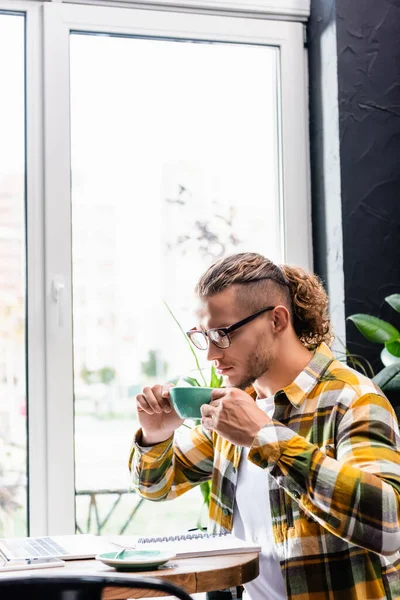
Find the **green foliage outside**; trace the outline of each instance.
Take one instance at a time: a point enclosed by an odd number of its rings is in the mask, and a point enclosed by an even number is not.
[[[142,373],[148,377],[152,377],[163,376],[167,373],[168,367],[168,363],[165,361],[160,361],[157,354],[157,351],[152,349],[148,352],[148,356],[146,360],[141,362],[141,367]]]
[[[88,385],[101,383],[107,385],[111,384],[115,380],[116,376],[116,371],[113,367],[105,366],[100,369],[96,370],[89,370],[85,365],[81,370],[80,374],[83,381]]]

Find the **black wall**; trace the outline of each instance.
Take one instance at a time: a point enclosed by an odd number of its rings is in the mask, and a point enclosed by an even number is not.
[[[400,328],[400,316],[383,300],[388,294],[400,292],[400,0],[362,0],[353,2],[348,0],[313,0],[313,14],[310,25],[310,66],[317,64],[319,37],[316,33],[323,26],[318,15],[327,5],[334,9],[327,14],[336,20],[340,163],[343,234],[343,258],[346,317],[359,312],[372,314],[388,320]],[[350,351],[359,353],[370,359],[378,371],[382,366],[378,358],[382,346],[367,342],[358,332],[352,322],[346,322],[347,345]],[[316,236],[313,243],[317,269],[323,270],[323,261],[318,257],[326,254],[323,242]],[[311,123],[318,107],[318,100],[314,90],[311,94]],[[312,160],[312,182],[319,168],[318,161]],[[315,207],[314,224],[321,219],[321,212]],[[311,125],[311,145],[315,144],[315,131]]]

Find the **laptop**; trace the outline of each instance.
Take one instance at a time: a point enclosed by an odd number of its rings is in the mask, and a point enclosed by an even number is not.
[[[47,558],[52,557],[64,560],[90,559],[95,557],[99,553],[116,550],[116,547],[104,538],[90,534],[83,534],[81,535],[47,536],[41,537],[12,538],[0,539],[0,552],[7,560],[11,560],[19,558]]]

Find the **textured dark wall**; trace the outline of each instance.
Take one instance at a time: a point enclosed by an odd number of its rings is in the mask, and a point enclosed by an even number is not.
[[[400,291],[400,0],[367,0],[352,2],[348,0],[336,0],[340,151],[343,229],[343,253],[345,284],[345,308],[346,316],[356,312],[365,312],[400,323],[399,316],[384,301],[385,296]],[[377,359],[381,347],[364,341],[351,322],[347,325],[347,339],[350,350],[359,351],[370,358],[379,369],[381,363]]]
[[[360,1],[336,0],[337,69],[338,83],[340,158],[343,232],[343,258],[346,316],[358,312],[368,313],[389,320],[400,327],[400,316],[384,302],[385,296],[400,291],[400,0],[364,0]],[[379,359],[381,346],[367,342],[358,332],[352,323],[348,321],[346,329],[348,349],[353,352],[358,352],[370,359],[378,371],[382,366]],[[332,0],[313,0],[315,12],[332,5]],[[317,256],[320,252],[322,264],[325,250],[324,244],[316,238],[314,249]],[[311,22],[311,33],[321,24],[314,13]],[[319,50],[315,45],[310,48],[311,66],[316,59],[311,57]],[[311,121],[313,117],[313,106],[311,106]],[[311,143],[313,146],[313,134],[311,130]],[[312,171],[319,167],[314,163]]]

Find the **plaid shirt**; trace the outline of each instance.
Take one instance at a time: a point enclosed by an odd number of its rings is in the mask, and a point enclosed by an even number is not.
[[[275,541],[289,600],[400,600],[400,441],[398,425],[394,412],[384,395],[371,381],[335,359],[327,346],[322,343],[308,365],[289,386],[275,393],[274,419],[259,431],[247,458],[269,474],[270,501]],[[215,433],[198,426],[184,437],[178,435],[152,447],[141,447],[139,429],[131,452],[130,465],[135,490],[143,497],[157,501],[175,498],[201,482],[213,479],[209,515],[209,529],[215,532],[232,530],[235,492],[241,449]]]

